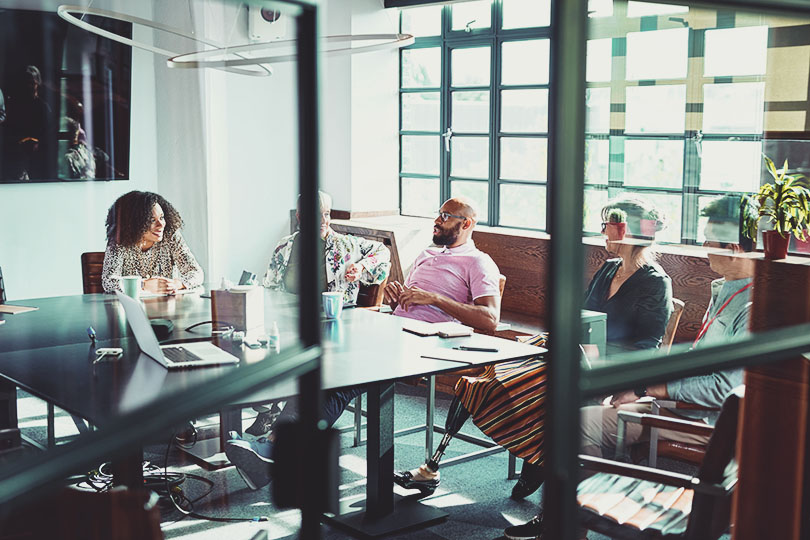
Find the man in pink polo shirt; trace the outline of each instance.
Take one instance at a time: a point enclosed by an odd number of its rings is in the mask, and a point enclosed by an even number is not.
[[[394,310],[394,315],[417,319],[429,322],[457,321],[484,331],[494,331],[499,321],[500,312],[499,269],[489,256],[476,248],[471,237],[476,221],[476,213],[471,201],[463,197],[455,197],[445,202],[440,209],[438,217],[434,220],[433,237],[434,245],[424,250],[417,258],[404,284],[395,281],[388,284],[384,291],[385,300]]]

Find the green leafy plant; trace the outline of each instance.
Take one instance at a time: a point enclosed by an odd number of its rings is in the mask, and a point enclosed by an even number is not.
[[[787,175],[788,163],[786,158],[782,170],[777,170],[772,160],[765,155],[766,167],[774,182],[762,185],[757,193],[753,197],[752,208],[747,210],[751,212],[755,206],[758,218],[765,218],[782,237],[792,233],[797,239],[804,240],[810,221],[810,191],[803,183],[804,175]],[[756,235],[756,219],[744,217],[745,234],[752,238]],[[741,208],[744,214],[747,209]]]
[[[752,194],[743,194],[740,200],[740,216],[743,236],[752,240],[756,239],[759,217],[759,209],[756,197]]]
[[[607,213],[609,223],[625,223],[627,220],[627,214],[624,210],[617,208],[611,208]]]

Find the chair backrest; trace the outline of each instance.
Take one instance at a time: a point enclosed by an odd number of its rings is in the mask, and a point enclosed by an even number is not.
[[[705,456],[698,472],[698,476],[703,482],[720,483],[725,479],[727,465],[734,459],[741,404],[744,393],[744,385],[733,389],[726,398],[707,447]]]
[[[83,285],[83,294],[100,293],[104,292],[101,279],[104,257],[104,252],[86,252],[81,255],[81,262]]]
[[[358,293],[357,302],[357,307],[379,307],[381,304],[384,296],[383,292],[388,280],[387,277],[382,283],[371,285],[360,284]]]
[[[0,267],[0,304],[1,304],[5,303],[6,299],[6,295],[4,282],[3,279],[2,270]]]
[[[673,310],[667,325],[660,349],[664,353],[669,353],[677,331],[678,325],[683,313],[685,305],[683,301],[673,298],[672,303]]]

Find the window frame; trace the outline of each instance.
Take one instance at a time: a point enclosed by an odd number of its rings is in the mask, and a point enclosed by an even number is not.
[[[501,130],[502,110],[502,94],[504,90],[542,89],[548,91],[551,82],[539,84],[504,85],[501,81],[502,45],[508,42],[550,39],[550,26],[506,29],[501,29],[503,17],[502,2],[493,0],[491,4],[491,23],[489,28],[472,29],[468,32],[461,30],[452,30],[452,5],[444,5],[441,12],[442,22],[442,34],[437,36],[416,37],[414,44],[400,51],[399,95],[399,138],[400,142],[398,188],[401,215],[413,215],[403,212],[403,178],[437,179],[439,183],[439,199],[436,203],[436,209],[451,196],[453,181],[487,183],[487,220],[481,220],[481,224],[518,229],[528,229],[524,227],[500,225],[500,191],[502,185],[528,185],[548,189],[549,166],[547,158],[545,177],[542,181],[500,179],[500,163],[501,141],[505,138],[536,138],[545,140],[548,145],[548,126],[544,132],[506,132]],[[455,91],[489,91],[489,127],[486,133],[461,132],[452,134],[452,138],[478,137],[485,136],[488,140],[488,175],[487,179],[451,175],[452,151],[445,151],[443,134],[452,126],[452,96]],[[403,172],[402,137],[409,135],[437,135],[436,133],[403,129],[402,114],[403,95],[420,91],[438,91],[440,96],[439,142],[440,152],[439,176]],[[430,47],[441,47],[442,74],[440,88],[402,88],[402,56],[406,50]],[[451,86],[452,50],[473,47],[490,46],[490,78],[488,86]]]

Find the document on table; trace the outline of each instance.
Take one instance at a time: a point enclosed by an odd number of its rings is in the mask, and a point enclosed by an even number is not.
[[[0,313],[9,314],[15,314],[38,310],[39,308],[37,307],[21,306],[5,304],[0,304]]]
[[[402,318],[402,330],[422,336],[427,336],[438,335],[443,338],[470,336],[473,332],[473,328],[454,322],[449,322],[431,323],[413,319]]]

